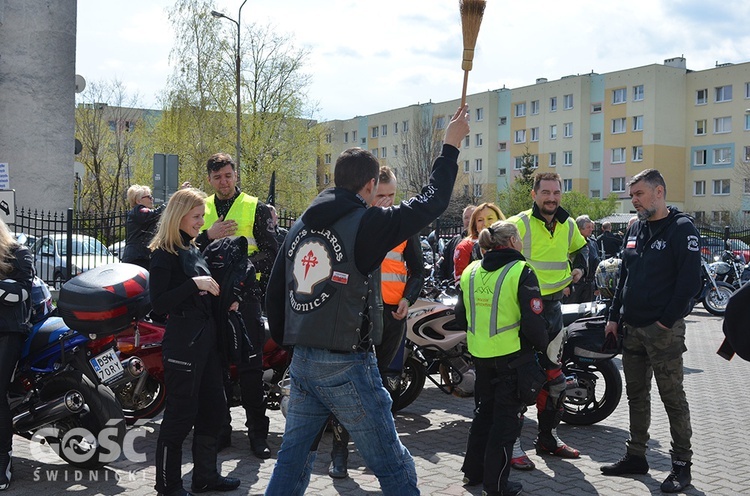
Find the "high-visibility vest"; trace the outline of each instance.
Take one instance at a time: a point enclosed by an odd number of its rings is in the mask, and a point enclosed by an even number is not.
[[[468,329],[467,334],[467,343],[469,351],[474,357],[489,358],[509,355],[521,349],[520,332],[521,312],[518,297],[518,288],[521,274],[526,264],[518,259],[495,271],[488,271],[482,268],[481,261],[472,262],[462,274],[460,281],[463,294],[464,305],[467,310]]]
[[[259,251],[253,232],[254,226],[255,214],[258,203],[258,198],[246,194],[242,191],[234,201],[224,220],[234,220],[237,224],[236,236],[245,236],[248,241],[248,255],[252,255]],[[206,200],[203,231],[208,230],[218,219],[217,210],[215,204],[215,195],[211,195]]]
[[[408,274],[403,253],[408,241],[401,242],[401,244],[389,251],[381,265],[381,285],[383,302],[390,305],[398,305],[399,301],[403,298]]]
[[[586,240],[580,233],[574,220],[569,216],[565,222],[557,224],[552,235],[541,220],[532,216],[532,210],[527,210],[507,219],[517,226],[523,245],[522,253],[535,272],[539,281],[541,294],[543,297],[560,291],[569,285],[572,281],[570,266],[568,259],[568,255],[580,249],[586,245]]]

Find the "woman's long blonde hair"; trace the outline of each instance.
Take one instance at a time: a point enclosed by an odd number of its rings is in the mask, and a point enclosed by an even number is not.
[[[179,190],[172,195],[163,214],[160,219],[158,229],[148,247],[152,252],[160,248],[172,254],[177,254],[177,249],[187,249],[188,247],[183,241],[180,232],[180,224],[183,217],[194,208],[201,205],[205,205],[206,194],[202,191],[194,188],[186,188]]]
[[[477,239],[479,235],[476,225],[478,218],[483,209],[487,208],[495,212],[499,220],[505,220],[506,218],[500,208],[493,203],[485,202],[476,207],[471,217],[468,229],[468,238],[473,239]]]
[[[0,218],[0,275],[7,276],[13,271],[13,265],[7,260],[11,258],[12,249],[13,250],[18,247],[18,243],[13,237],[4,221]]]

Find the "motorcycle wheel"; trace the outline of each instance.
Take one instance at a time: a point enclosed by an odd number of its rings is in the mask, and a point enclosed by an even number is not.
[[[702,301],[704,308],[713,315],[718,316],[723,316],[725,312],[726,306],[729,299],[735,291],[734,287],[724,282],[716,281],[717,290],[711,288],[706,294]]]
[[[571,425],[592,425],[605,419],[615,410],[622,396],[622,379],[619,371],[611,359],[586,365],[579,365],[571,361],[567,362],[562,368],[566,376],[575,375],[579,387],[566,390],[566,398],[563,404],[564,408],[562,420]]]
[[[403,409],[415,401],[421,392],[424,386],[426,378],[426,371],[422,363],[415,358],[410,356],[406,360],[402,371],[401,378],[400,393],[393,403],[391,410],[394,413]]]
[[[125,432],[122,409],[111,389],[104,385],[94,385],[87,377],[80,373],[61,375],[55,378],[45,385],[40,394],[42,400],[49,400],[72,390],[80,391],[88,408],[88,412],[73,414],[51,425],[56,431],[56,436],[45,436],[46,440],[59,456],[69,464],[84,469],[96,469],[108,464],[101,459],[113,458],[109,448],[100,444],[100,433],[106,428],[106,438],[108,443],[115,443],[121,447]],[[78,433],[66,435],[74,429],[88,431],[86,435]],[[71,459],[68,453],[73,453],[83,460]]]
[[[165,388],[163,384],[151,375],[148,375],[142,390],[136,398],[133,391],[136,381],[131,382],[116,391],[116,397],[122,407],[124,416],[127,424],[132,426],[137,420],[144,419],[151,419],[158,415],[165,408]]]

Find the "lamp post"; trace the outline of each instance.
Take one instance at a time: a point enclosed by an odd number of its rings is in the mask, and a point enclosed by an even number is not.
[[[241,11],[247,0],[244,0],[239,8],[237,20],[231,18],[220,12],[212,10],[210,13],[215,18],[224,18],[234,23],[237,27],[237,33],[235,59],[236,104],[236,153],[237,175],[238,183],[240,182],[241,160],[241,86],[240,82],[241,68],[240,42],[241,30]]]

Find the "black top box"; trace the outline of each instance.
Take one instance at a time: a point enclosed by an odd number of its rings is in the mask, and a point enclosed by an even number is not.
[[[80,333],[104,336],[119,332],[136,320],[145,316],[150,309],[149,282],[149,274],[147,270],[137,265],[125,263],[113,263],[94,268],[83,273],[66,282],[61,288],[58,301],[58,310],[66,325]]]

